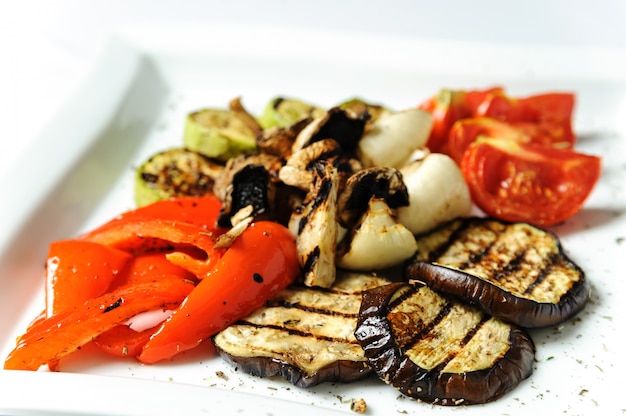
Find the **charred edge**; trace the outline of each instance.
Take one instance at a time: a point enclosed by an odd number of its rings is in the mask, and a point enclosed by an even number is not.
[[[336,140],[344,151],[353,151],[356,147],[358,142],[362,137],[366,122],[370,119],[369,113],[364,114],[357,118],[352,118],[348,117],[347,113],[339,108],[336,108],[329,111],[329,116],[327,121],[311,139],[311,143],[327,138],[331,138]]]
[[[313,338],[324,341],[337,343],[348,344],[352,344],[359,345],[356,341],[351,342],[343,338],[339,338],[317,335],[307,332],[291,328],[287,328],[283,326],[278,325],[274,325],[258,324],[246,321],[239,321],[234,324],[236,325],[247,326],[261,329],[262,328],[267,328],[279,331],[288,333],[289,335],[301,337],[306,338]]]
[[[442,242],[439,246],[432,250],[428,257],[428,262],[435,262],[450,248],[452,244],[459,240],[465,231],[472,225],[474,221],[470,220],[466,220],[460,222],[456,229],[452,232],[446,241]]]
[[[278,109],[285,99],[282,97],[277,97],[273,103],[273,107],[275,110],[279,110]]]
[[[311,203],[311,207],[308,213],[305,217],[301,218],[298,227],[298,234],[300,234],[306,225],[310,221],[310,217],[314,214],[317,209],[327,198],[332,188],[333,182],[328,178],[321,178],[321,182],[319,186],[319,189],[314,199]]]
[[[316,246],[312,252],[308,255],[305,263],[303,267],[304,273],[309,273],[312,269],[319,259],[320,255],[320,247]]]
[[[305,170],[309,171],[315,169],[318,162],[331,159],[336,160],[338,156],[342,155],[343,151],[338,146],[336,148],[323,152],[315,159],[311,161],[305,166]]]
[[[233,191],[233,206],[230,212],[235,213],[241,209],[248,205],[252,205],[256,214],[263,212],[268,205],[267,187],[269,180],[269,174],[265,168],[261,165],[247,165],[241,171],[237,173],[233,179],[234,188]]]
[[[549,256],[547,261],[544,267],[538,275],[536,279],[528,286],[524,292],[525,295],[530,295],[536,287],[542,283],[546,278],[549,274],[553,266],[559,257],[559,253],[554,253]]]
[[[111,311],[117,308],[122,305],[123,300],[122,298],[118,298],[115,302],[111,304],[104,309],[103,313],[106,313]]]
[[[355,319],[358,317],[358,314],[354,314],[331,310],[321,308],[317,308],[303,305],[299,303],[293,303],[283,299],[284,300],[272,300],[268,301],[265,305],[267,307],[282,307],[288,309],[298,309],[303,311],[312,313],[316,313],[329,316],[336,316]]]

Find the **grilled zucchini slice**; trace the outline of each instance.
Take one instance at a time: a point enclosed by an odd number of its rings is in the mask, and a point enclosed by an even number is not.
[[[283,97],[275,97],[268,102],[263,112],[259,118],[259,124],[265,129],[272,127],[286,127],[291,125],[304,119],[321,117],[325,112],[325,110],[317,106],[298,99]]]
[[[393,283],[363,292],[355,336],[379,378],[409,397],[435,404],[447,406],[477,404],[493,401],[512,389],[532,373],[535,348],[533,341],[525,331],[518,327],[485,314],[482,310],[448,296],[438,294],[420,282],[413,281],[406,283]]]
[[[256,143],[257,131],[250,126],[249,118],[241,112],[223,109],[206,108],[190,113],[186,119],[183,140],[185,147],[210,157],[226,161],[233,157],[256,150]]]
[[[326,381],[341,382],[352,382],[366,377],[373,372],[353,334],[355,329],[363,290],[387,284],[389,280],[369,274],[353,273],[340,271],[334,285],[328,289],[293,286],[284,290],[276,297],[268,301],[264,307],[219,333],[214,339],[217,350],[224,359],[248,373],[263,377],[280,376],[298,387],[310,387]]]
[[[141,206],[172,197],[191,196],[198,196],[212,194],[215,181],[225,168],[220,162],[207,157],[201,154],[185,148],[172,148],[154,154],[137,169],[135,180],[135,202],[137,206]]]
[[[527,328],[536,328],[556,325],[570,318],[583,309],[590,295],[589,284],[581,268],[566,256],[556,235],[546,230],[524,223],[510,223],[490,218],[471,217],[454,220],[435,230],[418,238],[418,250],[414,260],[406,268],[406,278],[422,280],[435,290],[451,294],[483,308],[487,313]]]

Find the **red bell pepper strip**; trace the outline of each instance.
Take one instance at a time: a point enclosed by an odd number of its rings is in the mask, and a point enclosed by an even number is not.
[[[116,287],[150,280],[159,275],[169,275],[178,276],[182,279],[193,281],[197,280],[195,275],[179,266],[174,264],[167,259],[167,254],[163,252],[157,252],[153,253],[146,253],[133,257],[117,275],[111,286]]]
[[[127,325],[118,325],[103,333],[93,340],[93,343],[101,350],[109,354],[120,357],[136,357],[141,351],[143,347],[154,333],[159,329],[160,325],[145,329],[141,331],[136,331],[132,329]]]
[[[179,304],[195,287],[192,283],[181,280],[177,277],[171,278],[162,277],[155,281],[122,287],[55,315],[35,324],[19,339],[16,347],[5,360],[4,369],[36,370],[44,365],[69,355],[101,334],[140,313],[161,308],[172,308]]]
[[[50,243],[46,265],[46,315],[51,316],[63,310],[103,294],[107,292],[116,276],[132,258],[130,254],[117,249],[93,242],[80,240],[60,240]]]
[[[141,362],[150,363],[170,359],[180,352],[194,348],[232,323],[246,316],[264,304],[267,299],[275,295],[293,281],[299,272],[298,257],[294,239],[285,226],[273,222],[261,221],[252,224],[238,237],[226,252],[210,275],[202,280],[184,302],[164,323],[160,330],[147,342],[138,358]]]
[[[168,260],[189,271],[201,279],[210,273],[223,253],[224,249],[215,249],[214,235],[198,225],[171,220],[155,219],[136,219],[121,222],[100,229],[85,237],[88,241],[92,241],[132,253],[136,255],[167,250],[175,250],[167,255]]]
[[[109,221],[91,231],[84,234],[81,237],[89,240],[91,235],[100,233],[111,226],[116,227],[125,222],[132,221],[159,219],[177,221],[193,224],[203,228],[207,232],[219,235],[227,230],[217,226],[217,219],[222,206],[220,200],[213,196],[203,196],[201,197],[181,197],[157,201],[151,204],[136,208],[121,214]]]

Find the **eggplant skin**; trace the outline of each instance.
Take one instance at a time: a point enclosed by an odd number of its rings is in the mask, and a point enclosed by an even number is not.
[[[424,262],[415,262],[407,266],[406,273],[407,278],[423,281],[434,290],[450,294],[481,308],[486,312],[501,319],[518,325],[525,328],[541,328],[557,325],[576,315],[585,305],[589,296],[589,285],[586,279],[576,281],[567,294],[560,299],[559,303],[537,302],[533,300],[515,296],[509,292],[474,275],[455,269],[435,264]]]
[[[230,364],[238,367],[247,374],[264,378],[271,377],[282,377],[288,382],[300,388],[309,388],[324,382],[331,381],[347,383],[357,381],[366,378],[374,372],[367,362],[355,362],[347,360],[337,361],[316,371],[315,373],[309,374],[286,362],[275,358],[265,357],[244,357],[234,356],[219,348],[216,349],[221,358]]]
[[[308,287],[295,283],[267,301],[265,305],[213,337],[213,342],[219,355],[227,362],[245,372],[260,377],[272,377],[279,376],[298,387],[311,387],[324,382],[348,383],[373,375],[373,371],[360,345],[354,335],[361,303],[361,293],[370,288],[388,284],[391,280],[374,274],[338,270],[336,280],[331,288]]]
[[[526,328],[541,328],[557,325],[573,317],[583,309],[589,299],[590,285],[582,269],[565,255],[559,239],[553,232],[524,223],[507,222],[486,217],[468,217],[454,220],[432,231],[417,238],[418,250],[412,261],[408,262],[405,269],[405,278],[423,281],[436,291],[450,294],[481,308],[489,314]]]
[[[438,294],[419,282],[413,281],[409,283],[393,283],[364,292],[355,336],[363,348],[366,356],[379,378],[405,395],[429,403],[446,406],[470,405],[487,403],[496,400],[511,390],[532,374],[535,351],[535,346],[529,335],[521,328],[484,315],[480,322],[498,322],[499,328],[508,328],[508,337],[504,339],[494,339],[494,343],[503,344],[502,353],[491,357],[481,358],[469,351],[469,341],[450,340],[442,339],[442,333],[432,330],[428,323],[414,317],[428,315],[427,304],[416,304],[413,315],[405,305],[396,311],[397,304],[404,302],[422,288],[428,291],[433,299],[439,299],[448,306],[458,301]],[[428,350],[430,346],[436,355],[438,350],[449,349],[441,363],[435,362],[431,368],[427,369],[417,364],[410,354],[429,356],[428,352],[412,351],[423,343]],[[474,371],[451,372],[447,367],[454,358],[463,357],[470,365],[475,361],[494,359],[488,367],[478,365]],[[447,308],[442,308],[440,312],[435,311],[434,315],[441,316]],[[468,330],[468,338],[472,337],[472,330]],[[390,317],[395,309],[396,317]],[[476,354],[484,353],[478,348]]]

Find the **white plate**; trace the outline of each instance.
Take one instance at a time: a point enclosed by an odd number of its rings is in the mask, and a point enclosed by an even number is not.
[[[578,98],[575,125],[579,138],[578,150],[603,156],[604,174],[581,213],[555,229],[569,255],[585,270],[593,288],[591,301],[581,315],[558,327],[530,332],[538,345],[534,374],[509,394],[492,404],[462,408],[467,414],[578,414],[615,413],[624,406],[615,390],[624,373],[620,336],[626,311],[622,281],[626,242],[626,168],[623,159],[626,149],[626,60],[623,51],[565,49],[448,43],[402,38],[371,37],[252,27],[188,27],[154,26],[122,29],[105,47],[86,81],[24,156],[11,167],[0,183],[5,199],[0,217],[0,345],[3,358],[13,348],[15,339],[43,307],[43,264],[49,241],[76,235],[132,207],[132,169],[156,151],[180,144],[185,114],[205,106],[225,107],[230,99],[240,95],[251,112],[259,113],[270,98],[283,94],[330,106],[354,95],[398,109],[414,106],[443,87],[476,88],[503,84],[513,95],[555,90],[575,91]],[[327,383],[305,391],[280,380],[266,380],[247,376],[200,349],[176,358],[173,362],[149,366],[105,357],[87,348],[64,362],[64,373],[0,371],[0,412],[12,414],[40,413],[119,414],[195,414],[212,412],[298,413],[348,412],[353,399],[364,398],[372,414],[451,414],[462,409],[438,407],[409,400],[375,379],[344,385]]]

